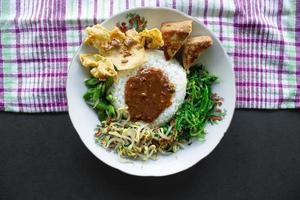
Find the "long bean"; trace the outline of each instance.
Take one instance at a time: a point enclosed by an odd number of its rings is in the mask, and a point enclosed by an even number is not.
[[[85,84],[88,88],[96,86],[100,81],[99,79],[95,78],[91,78],[89,79],[88,79],[84,82]]]
[[[112,118],[116,117],[116,113],[114,108],[112,104],[114,99],[113,98],[109,91],[113,83],[113,78],[109,77],[106,81],[101,81],[95,78],[91,78],[87,80],[84,82],[86,86],[88,89],[84,95],[83,94],[83,98],[88,105],[93,109],[94,109],[97,114],[100,121],[107,120],[105,119],[109,117]]]

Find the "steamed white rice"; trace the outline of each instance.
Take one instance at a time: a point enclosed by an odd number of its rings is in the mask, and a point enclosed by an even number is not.
[[[148,61],[142,67],[146,68],[148,67],[161,69],[165,74],[168,78],[171,83],[175,85],[175,92],[172,97],[172,105],[165,109],[153,123],[156,124],[162,124],[168,122],[173,116],[176,112],[179,107],[183,102],[186,94],[186,90],[187,80],[186,73],[182,66],[174,59],[167,61],[165,60],[163,52],[159,50],[150,50],[146,52],[148,56]],[[112,91],[113,95],[115,99],[114,105],[117,109],[126,107],[125,100],[125,86],[128,79],[133,76],[137,73],[138,69],[134,69],[136,70],[119,73],[119,78],[117,82],[113,84]]]

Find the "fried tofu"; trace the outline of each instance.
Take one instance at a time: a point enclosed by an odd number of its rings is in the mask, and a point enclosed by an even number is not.
[[[192,20],[186,20],[188,21],[174,22],[166,22],[161,24],[161,29],[162,35],[164,42],[164,53],[166,60],[169,60],[174,57],[174,56],[183,45],[188,37],[192,31]]]
[[[184,44],[183,57],[183,65],[186,70],[190,70],[189,69],[197,60],[203,53],[203,52],[213,44],[212,38],[209,36],[197,36],[193,37],[189,37],[187,40],[185,46]]]

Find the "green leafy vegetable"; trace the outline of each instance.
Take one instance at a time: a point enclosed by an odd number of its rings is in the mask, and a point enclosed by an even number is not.
[[[196,65],[191,68],[190,74],[189,72],[188,77],[188,81],[187,86],[186,97],[185,101],[178,110],[175,115],[175,129],[180,133],[177,140],[189,140],[192,138],[197,138],[204,141],[205,135],[205,126],[207,122],[215,122],[221,120],[224,114],[218,107],[218,99],[216,95],[212,94],[211,88],[213,84],[217,81],[217,77],[209,74],[201,65]]]

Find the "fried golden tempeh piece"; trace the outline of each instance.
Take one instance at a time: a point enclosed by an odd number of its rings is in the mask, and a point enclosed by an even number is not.
[[[161,30],[164,42],[164,53],[166,60],[169,60],[174,57],[174,56],[183,45],[188,37],[192,31],[192,20],[186,20],[188,21],[174,22],[168,22],[162,23],[161,28]]]
[[[183,55],[183,65],[186,70],[188,70],[196,61],[202,54],[205,50],[211,46],[212,46],[213,42],[211,37],[209,36],[198,36],[194,37],[189,37],[186,42],[184,46]]]

